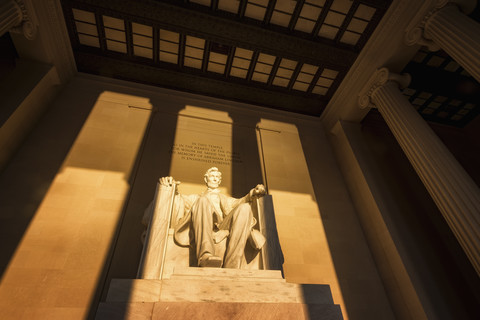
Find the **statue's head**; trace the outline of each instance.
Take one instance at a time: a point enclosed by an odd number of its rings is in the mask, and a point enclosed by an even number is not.
[[[204,176],[204,180],[208,188],[214,189],[218,188],[221,182],[222,178],[222,174],[218,169],[217,167],[210,167],[206,172]]]

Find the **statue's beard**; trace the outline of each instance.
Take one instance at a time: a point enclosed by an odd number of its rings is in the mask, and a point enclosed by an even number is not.
[[[207,187],[211,189],[215,189],[219,187],[220,183],[207,183]]]

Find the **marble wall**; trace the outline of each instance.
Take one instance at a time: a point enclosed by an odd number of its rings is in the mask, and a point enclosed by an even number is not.
[[[4,191],[0,196],[1,235],[9,250],[2,249],[3,276],[0,288],[0,316],[5,319],[82,318],[93,314],[97,303],[106,293],[111,278],[135,278],[142,248],[140,238],[143,228],[140,221],[144,210],[152,199],[158,177],[171,175],[181,182],[180,189],[183,194],[199,192],[205,188],[202,181],[204,170],[215,165],[224,173],[223,192],[239,198],[258,182],[266,184],[273,198],[280,241],[285,258],[284,273],[288,282],[328,284],[331,288],[335,304],[340,304],[345,318],[394,319],[346,187],[319,120],[247,105],[81,74],[70,82],[0,177],[0,186]]]

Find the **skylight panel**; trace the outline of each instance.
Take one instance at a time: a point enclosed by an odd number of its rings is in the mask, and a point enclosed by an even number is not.
[[[219,0],[218,5],[218,9],[220,10],[227,11],[232,13],[237,14],[239,9],[239,5],[240,1],[224,0]]]
[[[302,31],[302,32],[311,33],[322,10],[322,7],[319,7],[315,6],[305,3],[303,6],[296,24],[295,26],[295,30]]]
[[[344,14],[338,13],[330,10],[327,15],[325,19],[324,23],[329,25],[331,26],[340,27],[345,19],[346,15]]]
[[[363,4],[360,4],[357,9],[354,15],[355,17],[363,19],[367,21],[370,21],[377,9]]]
[[[127,53],[126,47],[125,24],[124,20],[104,15],[102,16],[107,47],[108,50],[114,51],[122,53]]]
[[[356,45],[361,36],[362,35],[354,32],[345,31],[340,40],[340,42],[351,45]]]
[[[346,14],[349,11],[351,6],[352,6],[353,2],[352,0],[334,0],[331,6],[330,5],[330,10],[332,10]]]
[[[209,61],[207,71],[223,74],[225,73],[225,67],[227,60],[228,56],[224,54],[222,54],[215,52],[210,52],[209,59]]]
[[[252,77],[252,80],[267,83],[274,63],[275,61],[275,56],[270,55],[262,53],[260,53],[258,57]]]
[[[337,12],[330,10],[327,14],[323,23],[319,31],[318,35],[325,38],[330,39],[335,39],[340,28],[340,27],[343,23],[346,17],[346,15],[340,12]]]
[[[248,70],[250,66],[252,57],[253,55],[253,51],[237,47],[235,50],[234,59],[233,57],[232,66],[230,72],[230,76],[241,78],[245,79],[248,73]]]
[[[301,69],[293,85],[293,89],[306,92],[308,89],[312,80],[318,69],[318,68],[319,67],[308,64],[303,64]]]
[[[72,10],[79,41],[80,44],[99,48],[100,46],[95,15],[93,12],[86,11],[73,8]]]
[[[248,0],[245,12],[245,16],[251,18],[258,20],[263,21],[268,3],[268,0]]]
[[[340,42],[351,45],[356,45],[360,39],[367,27],[369,22],[375,13],[376,9],[362,4],[360,4],[353,16],[341,38]],[[339,1],[336,9],[343,13],[341,14],[348,12],[346,3],[341,4]],[[339,25],[334,23],[330,19],[327,23],[335,26]],[[334,6],[336,2],[335,1],[331,8],[334,9]]]
[[[439,67],[445,60],[445,58],[434,55],[428,60],[427,65],[434,67]]]
[[[449,62],[444,68],[446,71],[453,72],[457,71],[459,67],[460,67],[458,63],[454,61]]]
[[[335,39],[336,36],[339,30],[339,28],[330,26],[325,24],[323,24],[320,29],[318,35],[321,37],[329,39]]]
[[[72,10],[74,18],[77,21],[87,22],[92,24],[96,24],[95,14],[92,12],[82,10],[74,8]]]
[[[273,85],[284,87],[287,87],[293,74],[298,62],[291,60],[283,58],[282,59],[277,70],[277,72],[273,81]]]
[[[279,25],[284,27],[288,27],[297,2],[295,1],[287,0],[283,0],[285,1],[277,1],[273,12],[270,21],[271,24]]]
[[[200,69],[202,68],[205,44],[205,40],[203,39],[187,35],[186,38],[185,50],[184,59],[184,66]]]
[[[361,19],[352,18],[347,28],[347,30],[349,30],[360,34],[364,32],[368,24],[366,21],[360,20]]]
[[[425,58],[426,57],[428,53],[422,50],[419,50],[413,58],[412,60],[415,62],[420,63],[422,63]]]
[[[162,29],[160,29],[159,34],[160,39],[159,44],[159,57],[160,61],[176,64],[178,63],[179,37],[179,33],[174,32]]]
[[[313,89],[312,88],[312,93],[322,95],[326,95],[331,86],[333,85],[334,81],[337,77],[339,72],[331,69],[325,68],[320,75]]]
[[[153,31],[151,26],[136,23],[132,23],[132,31],[133,51],[134,55],[141,56],[146,58],[153,59],[153,39],[152,37]]]
[[[201,5],[208,6],[208,7],[211,6],[211,0],[190,0],[190,2],[196,3]]]

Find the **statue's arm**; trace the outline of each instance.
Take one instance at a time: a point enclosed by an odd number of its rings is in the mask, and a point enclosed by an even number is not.
[[[264,196],[266,194],[266,190],[264,185],[263,184],[259,184],[254,188],[252,188],[248,194],[245,196],[248,198],[248,202],[254,201],[252,200],[255,198],[256,198]]]
[[[232,209],[242,203],[249,203],[253,201],[256,198],[264,196],[266,194],[266,190],[263,184],[258,184],[256,187],[251,189],[248,194],[243,197],[239,199],[231,198],[232,200],[231,204],[230,204]]]

